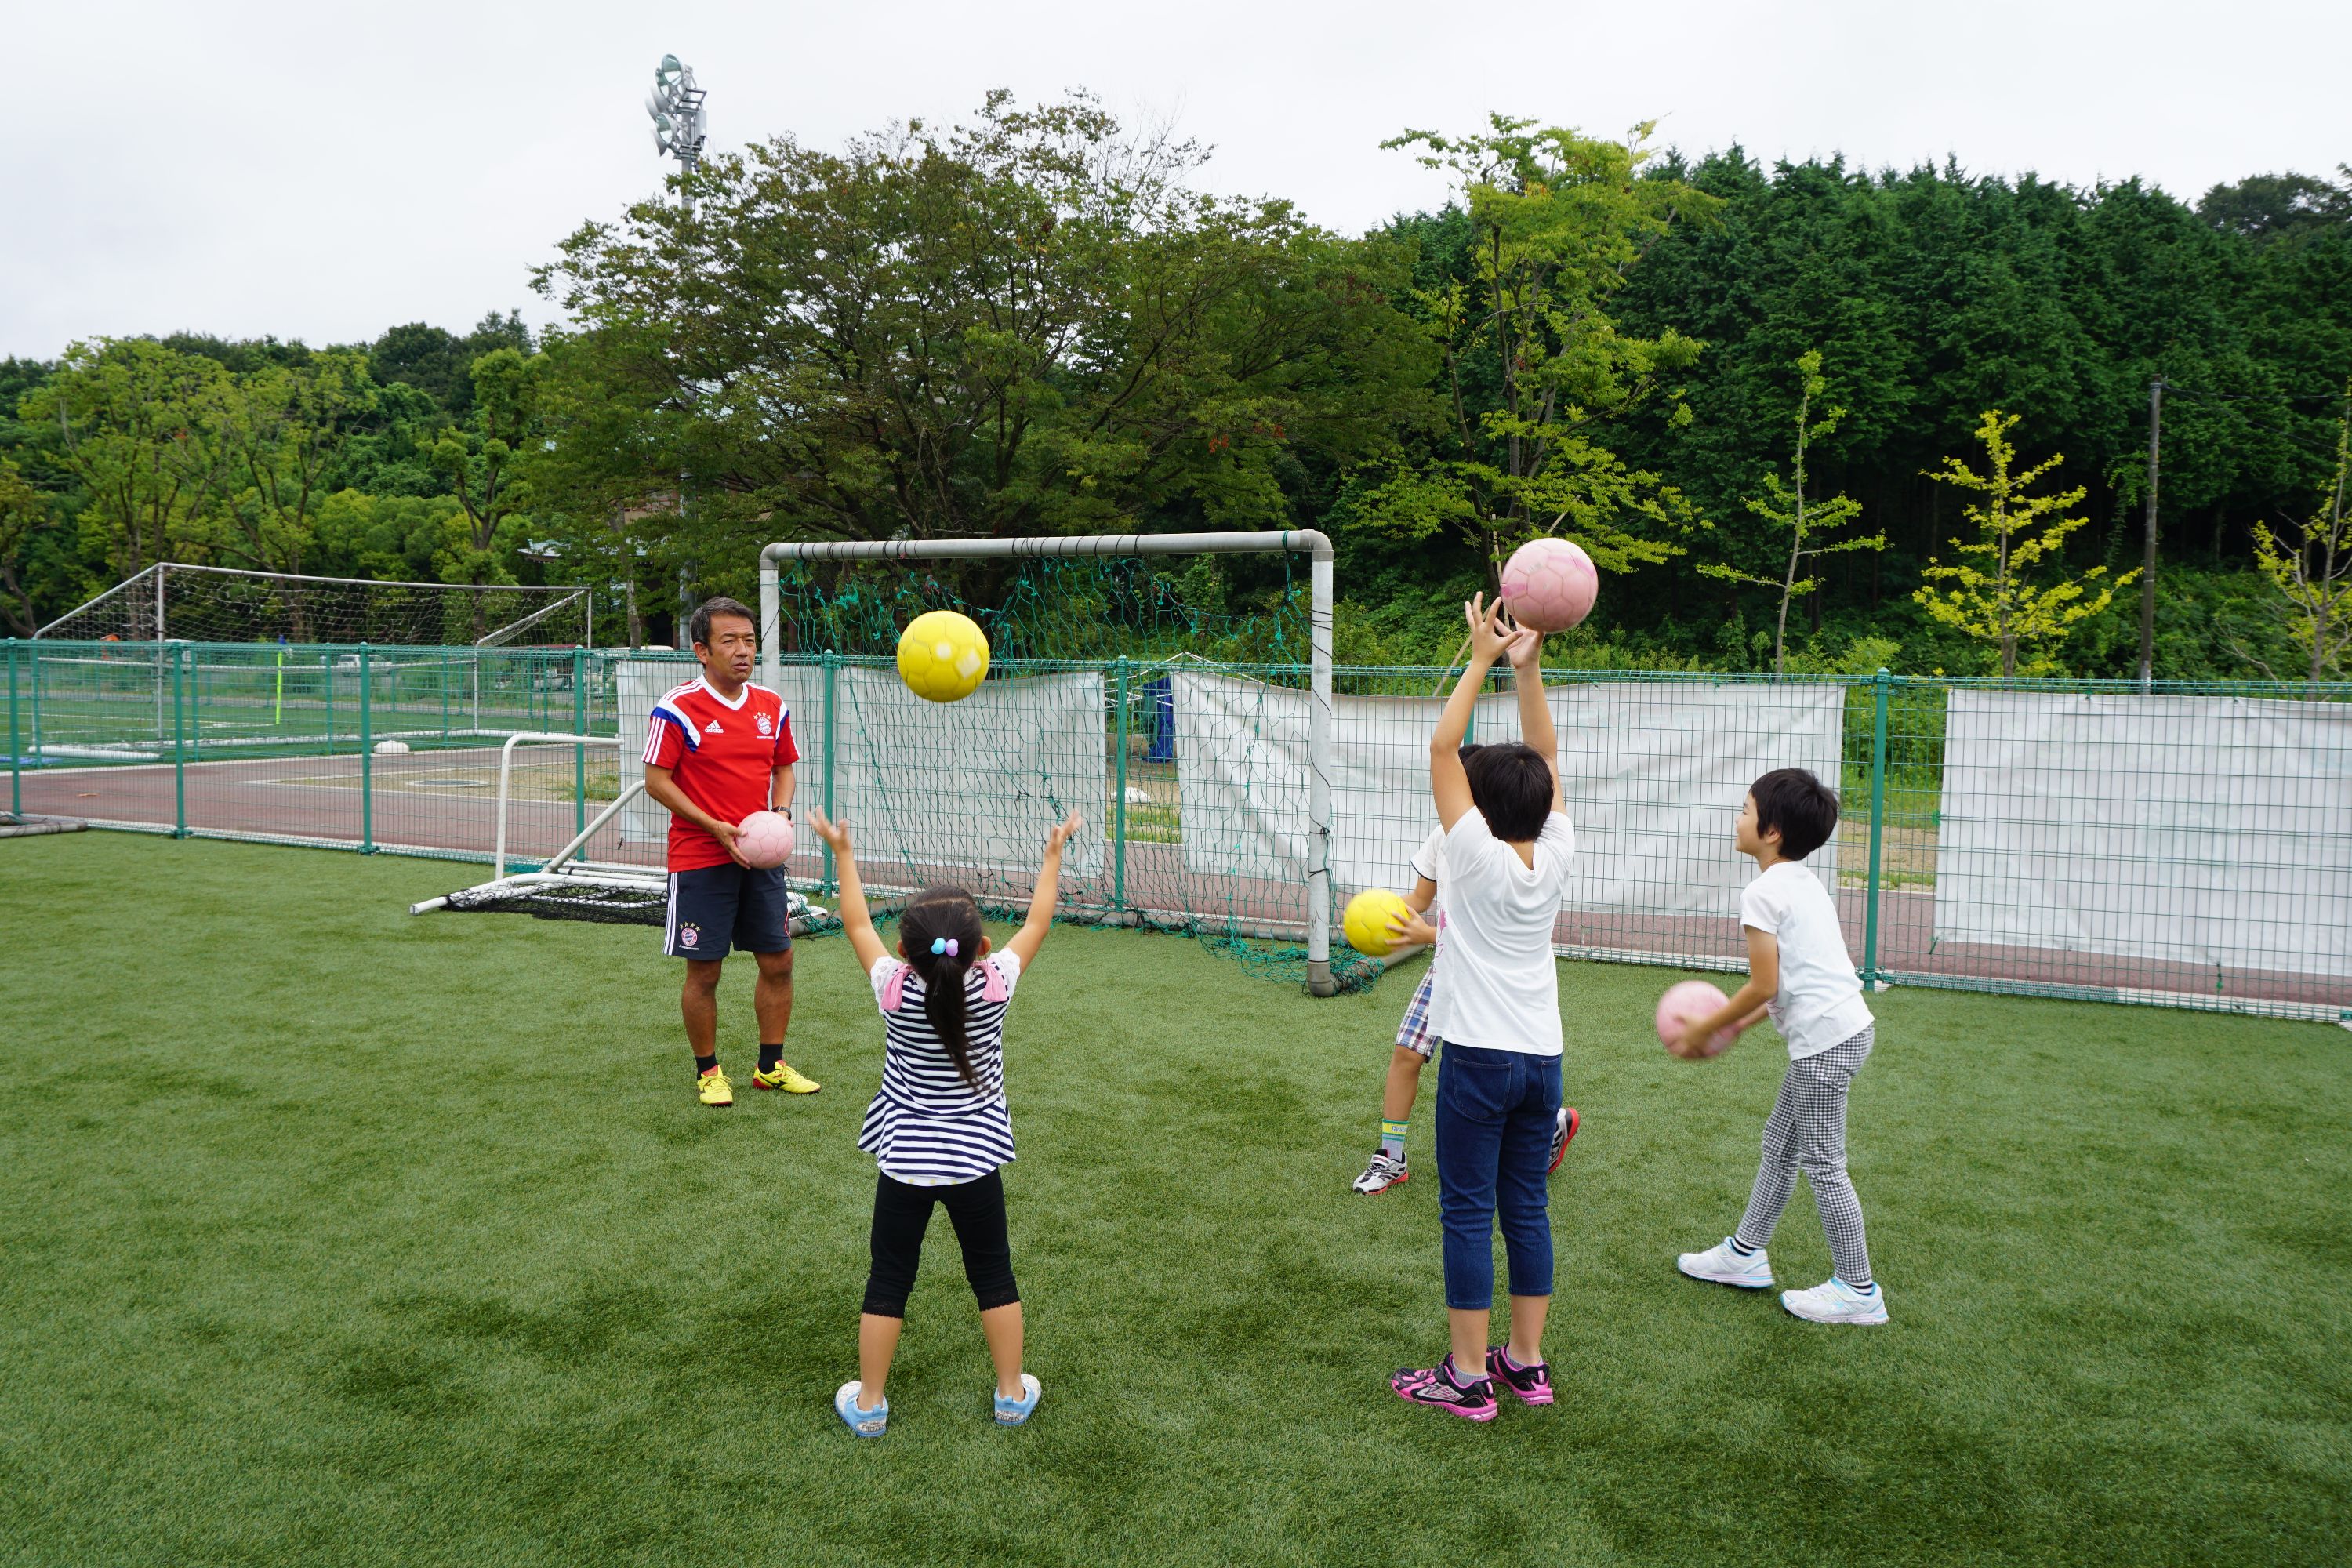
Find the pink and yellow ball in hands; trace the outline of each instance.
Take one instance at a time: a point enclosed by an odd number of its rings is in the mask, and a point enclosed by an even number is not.
[[[736,847],[745,861],[755,868],[768,868],[782,865],[790,857],[793,845],[793,828],[789,818],[777,812],[763,810],[750,814],[740,824]]]
[[[1702,980],[1689,980],[1672,986],[1663,995],[1657,1006],[1655,1023],[1661,1041],[1670,1048],[1688,1025],[1717,1014],[1728,1005],[1728,998],[1718,987]],[[1735,1031],[1727,1028],[1717,1032],[1702,1049],[1701,1057],[1715,1057],[1727,1049],[1737,1037]]]
[[[1597,595],[1597,571],[1583,549],[1565,540],[1538,538],[1519,546],[1507,563],[1500,577],[1500,595],[1517,624],[1547,634],[1569,630],[1581,622],[1591,610]]]

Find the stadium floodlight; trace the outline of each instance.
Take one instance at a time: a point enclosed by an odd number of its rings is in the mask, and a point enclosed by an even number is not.
[[[644,102],[653,124],[654,142],[659,154],[677,157],[684,173],[693,173],[698,167],[707,135],[705,92],[697,86],[693,69],[682,64],[675,55],[665,55],[655,71],[655,85]]]

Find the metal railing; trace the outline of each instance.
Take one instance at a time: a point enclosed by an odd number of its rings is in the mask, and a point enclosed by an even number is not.
[[[2352,1020],[2352,686],[1819,678],[1549,670],[1580,854],[1556,944],[1572,956],[1729,969],[1744,963],[1736,898],[1751,868],[1732,852],[1730,825],[1748,781],[1773,766],[1806,765],[1841,789],[1846,818],[1811,864],[1836,897],[1858,964],[1870,981]],[[535,865],[559,855],[658,872],[667,816],[630,787],[650,701],[696,669],[689,656],[666,651],[68,642],[6,642],[8,806],[116,827]],[[1087,918],[1296,938],[1312,860],[1307,763],[1314,698],[1304,666],[1006,662],[966,701],[937,708],[906,693],[886,659],[821,655],[776,662],[803,760],[799,796],[857,822],[862,854],[894,883],[953,879],[1009,907],[1024,896],[1043,823],[1075,806],[1089,820],[1066,872],[1066,907]],[[1342,666],[1333,673],[1332,900],[1409,878],[1404,860],[1432,825],[1424,752],[1443,670]],[[1474,739],[1514,735],[1515,710],[1500,679],[1475,716]],[[790,869],[811,890],[830,885],[830,860],[805,833]]]

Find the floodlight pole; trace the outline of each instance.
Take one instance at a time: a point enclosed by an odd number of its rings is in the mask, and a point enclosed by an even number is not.
[[[694,211],[690,177],[699,167],[700,154],[707,140],[706,91],[698,87],[693,70],[673,55],[665,55],[656,68],[654,88],[646,100],[646,108],[654,123],[654,137],[658,153],[677,158],[682,178],[680,192],[681,211],[690,219]],[[688,567],[682,562],[678,574],[679,605],[675,645],[681,650],[689,650],[692,642],[687,626],[691,612]],[[683,471],[679,475],[678,516],[682,525],[685,519],[689,475]],[[689,383],[684,397],[690,404],[694,395]]]
[[[1305,553],[1309,556],[1310,615],[1307,912],[1305,921],[1310,993],[1321,997],[1336,994],[1329,961],[1330,858],[1333,808],[1333,545],[1319,530],[1047,537],[866,541],[779,542],[763,546],[760,560],[759,640],[761,679],[772,689],[781,685],[781,561],[875,560],[891,561],[1106,557],[1223,553]]]

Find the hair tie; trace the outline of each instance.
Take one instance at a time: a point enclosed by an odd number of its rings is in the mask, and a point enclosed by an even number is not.
[[[935,938],[930,947],[931,953],[936,956],[943,954],[950,957],[959,956],[959,942],[954,938]]]

